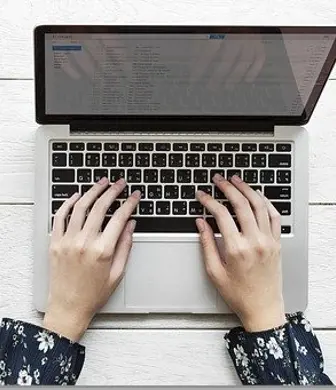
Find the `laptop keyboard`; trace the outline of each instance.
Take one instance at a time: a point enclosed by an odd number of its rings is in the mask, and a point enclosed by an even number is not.
[[[211,179],[217,172],[227,178],[237,174],[254,189],[260,189],[271,201],[283,217],[282,234],[291,234],[292,217],[291,219],[292,143],[269,142],[265,143],[218,142],[68,142],[51,142],[51,183],[50,230],[53,217],[64,200],[76,192],[83,194],[90,189],[95,182],[106,175],[112,183],[121,178],[126,178],[127,186],[110,208],[104,221],[103,228],[113,214],[133,191],[141,190],[142,198],[132,217],[137,220],[137,232],[189,233],[196,232],[195,218],[204,215],[216,233],[218,228],[214,219],[195,198],[196,190],[202,190],[211,195],[219,202],[225,204],[235,219],[233,208],[222,193],[213,184]]]

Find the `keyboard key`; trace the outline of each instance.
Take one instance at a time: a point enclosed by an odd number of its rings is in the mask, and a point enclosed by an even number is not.
[[[190,183],[191,181],[191,170],[187,169],[181,169],[177,170],[177,182],[180,183]]]
[[[162,186],[160,185],[149,185],[147,191],[147,198],[150,199],[161,199],[162,197]]]
[[[260,183],[274,183],[274,179],[275,173],[274,175],[274,170],[260,170]]]
[[[92,179],[92,171],[89,169],[78,169],[77,172],[77,181],[81,183],[90,183]]]
[[[187,154],[186,153],[185,159],[185,163],[186,167],[199,167],[200,163],[200,155],[195,153],[189,154],[191,153]]]
[[[160,171],[160,179],[162,183],[174,183],[175,181],[175,171],[171,169],[164,169]]]
[[[139,151],[153,151],[154,147],[153,143],[139,143],[138,147]]]
[[[67,149],[67,143],[63,142],[56,142],[52,143],[52,150],[55,151],[66,151]]]
[[[181,188],[181,198],[184,199],[195,199],[195,186],[193,185],[182,185]]]
[[[219,164],[218,162],[219,167],[233,167],[233,154],[219,154]]]
[[[169,143],[157,143],[156,146],[156,151],[170,151],[171,149],[171,144]]]
[[[291,171],[289,170],[277,170],[277,183],[282,184],[280,183],[284,183],[288,184],[291,183]]]
[[[240,147],[238,143],[226,143],[225,146],[225,151],[239,151],[240,149]]]
[[[203,143],[194,143],[190,144],[190,151],[205,151],[205,144]]]
[[[281,233],[283,234],[287,234],[291,233],[291,226],[283,225],[285,226],[281,226]]]
[[[250,156],[247,154],[236,154],[235,157],[235,166],[238,167],[249,167],[250,161]]]
[[[272,202],[273,205],[278,211],[282,216],[291,215],[291,203],[287,202]]]
[[[179,154],[178,153],[174,154],[169,154],[169,166],[172,167],[182,167],[183,165],[183,154]]]
[[[103,153],[102,156],[102,165],[105,167],[115,167],[117,162],[117,157],[116,153]]]
[[[119,144],[117,143],[104,143],[104,150],[107,151],[118,151],[119,149]]]
[[[174,201],[172,205],[172,211],[174,215],[183,215],[187,214],[187,202],[185,201]]]
[[[144,233],[194,233],[198,232],[195,221],[195,217],[139,217],[137,216],[132,218],[137,221],[135,232]]]
[[[52,180],[53,182],[70,183],[75,181],[75,170],[73,169],[53,169],[52,172]]]
[[[198,169],[194,170],[194,180],[192,180],[196,183],[207,183],[208,181],[208,171],[206,170],[201,169]]]
[[[100,143],[87,143],[87,150],[90,151],[98,151],[102,150],[102,144]]]
[[[230,169],[232,170],[227,170],[227,177],[225,178],[229,179],[234,175],[236,175],[240,177],[242,177],[242,171],[238,169]]]
[[[259,182],[258,181],[258,171],[256,170],[244,170],[243,175],[243,180],[247,183],[251,184]]]
[[[149,167],[150,163],[150,157],[149,153],[138,153],[140,154],[136,154],[135,161],[136,159],[136,166],[139,167]]]
[[[158,182],[158,170],[152,169],[145,169],[144,172],[144,182],[147,183],[154,183]]]
[[[83,154],[81,153],[70,153],[69,156],[69,166],[80,167],[84,166],[83,165]]]
[[[252,157],[252,167],[266,167],[266,154],[253,154]]]
[[[101,178],[105,177],[108,178],[108,170],[106,169],[95,169],[94,172],[93,176],[93,180],[94,182],[98,182]]]
[[[276,144],[276,151],[279,152],[290,152],[291,150],[291,144],[287,143],[280,143]]]
[[[52,156],[52,166],[57,167],[65,167],[67,164],[67,157],[66,153],[53,153]]]
[[[291,167],[291,155],[289,154],[270,154],[269,157],[269,163],[268,161],[269,167]]]
[[[119,166],[122,167],[132,167],[133,165],[133,154],[129,153],[123,153],[119,154]]]
[[[154,214],[154,202],[152,201],[140,201],[139,206],[139,214],[142,215],[150,215]]]
[[[274,144],[270,143],[261,143],[263,144],[259,144],[259,151],[262,152],[270,152],[274,151]]]
[[[65,199],[71,197],[74,193],[79,191],[79,186],[77,185],[53,185],[52,188],[52,197],[57,199],[60,198]]]
[[[131,193],[133,193],[135,191],[139,190],[141,193],[141,197],[144,198],[146,197],[146,189],[145,185],[132,185],[131,188]]]
[[[222,151],[222,144],[220,143],[209,143],[208,146],[208,151]]]
[[[224,194],[218,187],[215,187],[214,194],[214,198],[217,200],[226,199],[225,195]]]
[[[55,214],[62,205],[64,201],[52,201],[52,214]]]
[[[129,191],[129,187],[130,186],[126,185],[123,190],[117,197],[119,199],[124,199],[128,198],[129,194],[130,195]],[[131,186],[134,187],[136,186]]]
[[[217,174],[218,174],[224,177],[225,172],[224,171],[223,169],[212,169],[214,170],[210,170],[210,178],[208,179],[212,180],[213,177]]]
[[[166,165],[166,154],[162,153],[154,153],[152,156],[152,166],[155,167],[165,167]]]
[[[188,149],[188,144],[186,143],[174,143],[173,146],[173,151],[187,151]]]
[[[128,169],[127,172],[127,182],[132,183],[141,183],[142,180],[141,175],[141,170],[139,169]]]
[[[219,233],[219,229],[216,221],[215,218],[211,217],[207,217],[206,220],[208,224],[209,224],[212,229],[214,233]]]
[[[85,147],[84,143],[80,142],[81,143],[77,143],[71,142],[69,146],[70,151],[82,151],[86,148]]]
[[[271,200],[274,199],[290,199],[291,197],[291,187],[287,186],[265,186],[264,189],[264,194],[267,198]]]
[[[179,197],[179,187],[176,185],[165,185],[164,188],[164,198],[167,199],[178,199]]]
[[[193,201],[189,202],[189,214],[192,215],[203,215],[204,213],[204,208],[202,204],[200,202],[196,201]]]
[[[210,195],[211,196],[212,196],[213,188],[211,185],[199,185],[197,188],[197,190],[200,190]]]
[[[118,200],[117,200],[113,202],[108,209],[106,214],[111,215],[113,215],[117,209],[121,206],[121,202]]]
[[[86,166],[91,167],[96,167],[100,166],[100,154],[96,153],[87,153],[86,156]]]
[[[92,188],[93,185],[92,184],[90,185],[82,185],[81,188],[81,194],[82,196],[88,191]]]
[[[121,178],[125,178],[125,170],[123,169],[111,169],[110,172],[110,182],[114,183],[115,182]]]
[[[243,143],[242,146],[242,151],[248,151],[252,152],[257,151],[257,144],[253,143]]]
[[[249,186],[254,190],[257,191],[258,190],[262,192],[262,187],[259,185],[255,186],[253,185]]]
[[[136,149],[136,143],[122,143],[121,146],[121,150],[124,151],[135,151]]]
[[[159,215],[169,215],[170,213],[170,202],[164,201],[160,201],[156,202],[156,214]]]
[[[202,166],[205,167],[216,167],[217,163],[217,158],[216,154],[202,154]]]

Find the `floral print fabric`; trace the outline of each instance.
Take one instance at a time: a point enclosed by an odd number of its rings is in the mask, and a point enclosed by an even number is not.
[[[75,384],[81,371],[84,362],[85,354],[85,348],[77,343],[72,342],[66,338],[38,326],[20,321],[4,318],[0,325],[0,385],[45,385],[49,384],[58,385],[71,385]]]
[[[321,384],[332,385],[331,381],[327,375],[323,373],[323,359],[321,349],[318,341],[311,325],[301,312],[290,315],[287,315],[287,322],[281,327],[261,332],[248,333],[241,327],[235,328],[225,335],[226,345],[235,366],[237,373],[243,384],[296,385],[314,385]]]

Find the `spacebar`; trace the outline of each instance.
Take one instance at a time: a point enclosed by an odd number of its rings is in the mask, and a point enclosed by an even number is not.
[[[196,217],[131,217],[137,221],[135,232],[142,233],[192,233],[197,232],[196,221]]]

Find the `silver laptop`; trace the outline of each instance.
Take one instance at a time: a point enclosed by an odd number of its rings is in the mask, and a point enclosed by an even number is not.
[[[336,55],[336,27],[114,26],[39,26],[34,31],[35,48],[36,119],[39,125],[36,142],[34,249],[34,303],[39,311],[45,311],[48,287],[48,248],[53,216],[64,200],[77,191],[84,193],[102,176],[108,176],[112,183],[122,176],[129,182],[127,188],[111,206],[105,219],[104,225],[132,190],[140,189],[144,196],[133,216],[137,221],[134,244],[125,278],[101,312],[139,313],[160,312],[183,313],[228,313],[228,308],[206,276],[194,219],[202,215],[207,219],[219,238],[216,222],[195,199],[195,191],[202,188],[220,202],[227,204],[225,197],[212,184],[211,177],[218,172],[227,177],[238,174],[255,189],[261,189],[282,215],[282,244],[284,296],[286,311],[304,310],[307,304],[308,274],[308,136],[303,126],[310,118],[334,64]]]

